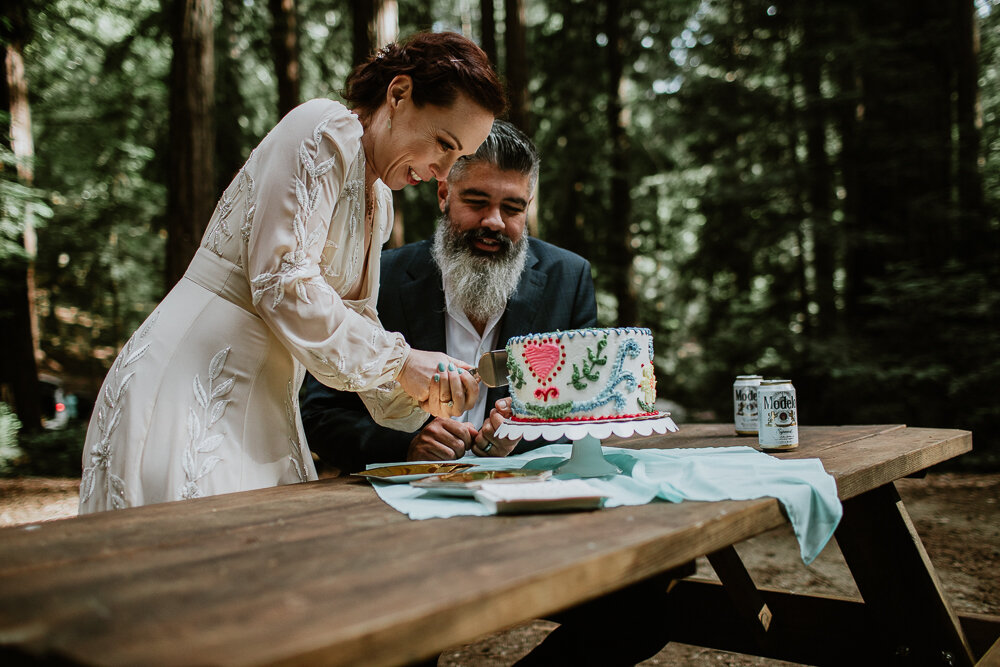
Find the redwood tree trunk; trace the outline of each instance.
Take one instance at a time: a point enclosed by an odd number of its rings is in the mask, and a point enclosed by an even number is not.
[[[29,206],[24,208],[24,230],[20,237],[25,250],[26,260],[6,259],[0,277],[6,311],[0,321],[3,330],[4,352],[0,356],[0,400],[11,403],[25,430],[40,430],[42,420],[37,370],[38,337],[34,309],[34,274],[35,238]],[[29,161],[34,157],[27,83],[23,60],[23,48],[27,38],[29,27],[24,3],[7,3],[3,11],[4,71],[2,87],[3,110],[10,114],[9,147],[18,161],[16,172],[18,180],[29,187],[34,175]]]
[[[985,214],[982,175],[979,162],[981,147],[980,129],[982,122],[978,83],[979,31],[972,0],[953,0],[955,33],[954,38],[956,70],[956,118],[958,127],[957,182],[958,202],[961,218],[960,236],[963,242],[960,247],[964,249],[980,249],[985,236],[987,218]]]
[[[240,117],[248,115],[246,103],[240,91],[240,76],[239,63],[244,54],[240,49],[237,34],[237,19],[243,8],[242,0],[223,0],[220,4],[220,16],[216,38],[216,146],[215,157],[216,191],[220,193],[229,185],[245,161],[244,152],[246,145],[253,141],[244,138],[248,133],[236,122]]]
[[[171,0],[171,31],[173,43],[173,55],[170,77],[170,144],[167,215],[166,285],[168,289],[180,279],[198,247],[201,237],[213,211],[218,194],[215,189],[214,160],[215,135],[214,122],[214,59],[213,36],[214,4],[213,0]]]
[[[375,39],[373,28],[374,22],[381,0],[356,0],[353,4],[353,62],[355,66],[364,62],[370,56],[374,49]]]
[[[815,298],[819,311],[816,323],[820,331],[832,331],[837,320],[835,282],[836,257],[835,240],[839,235],[833,216],[834,175],[826,146],[827,119],[828,111],[822,92],[823,60],[827,43],[824,26],[815,24],[815,13],[803,12],[803,28],[804,52],[800,65],[806,107],[805,112],[807,198],[811,209],[810,217],[814,242]]]
[[[631,234],[629,230],[631,209],[628,173],[628,159],[629,143],[623,111],[621,90],[623,78],[622,32],[620,27],[621,9],[618,0],[609,0],[606,5],[605,31],[608,39],[607,52],[608,85],[607,92],[607,121],[609,126],[611,151],[610,208],[616,221],[610,233],[613,263],[613,290],[618,302],[618,326],[634,326],[638,324],[638,303],[633,270],[634,251]]]
[[[480,23],[481,33],[481,46],[496,69],[498,65],[496,37],[495,12],[495,6],[493,0],[481,0],[480,6],[481,12],[481,19]]]
[[[524,0],[505,0],[505,52],[507,83],[510,103],[509,120],[527,135],[531,136],[530,100],[528,92],[528,69],[526,39],[526,22]]]
[[[278,101],[278,116],[282,117],[299,104],[300,96],[300,69],[297,30],[296,0],[267,0],[272,18],[271,43],[277,81]]]

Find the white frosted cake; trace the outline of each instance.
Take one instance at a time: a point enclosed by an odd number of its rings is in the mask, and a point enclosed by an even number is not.
[[[656,381],[653,363],[653,347],[651,330],[644,328],[596,328],[525,335],[511,338],[507,343],[509,386],[512,399],[513,421],[542,423],[553,422],[637,419],[655,416]]]

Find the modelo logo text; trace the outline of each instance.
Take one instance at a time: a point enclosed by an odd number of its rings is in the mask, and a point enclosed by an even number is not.
[[[789,394],[778,394],[780,395],[769,396],[765,396],[762,398],[764,410],[791,410],[795,408],[795,399]]]

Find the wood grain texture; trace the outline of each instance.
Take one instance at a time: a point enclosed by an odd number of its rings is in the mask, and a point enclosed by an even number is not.
[[[30,656],[55,657],[90,664],[399,664],[423,658],[480,635],[576,605],[781,525],[785,520],[777,500],[665,503],[581,513],[412,521],[381,502],[367,483],[343,478],[139,508],[0,530],[0,646]],[[903,475],[972,446],[968,433],[892,426],[802,428],[800,449],[781,457],[819,456],[841,486],[841,495],[863,493],[895,474]],[[682,427],[681,433],[629,442],[629,446],[691,447],[743,445],[748,441],[731,435],[731,424]]]

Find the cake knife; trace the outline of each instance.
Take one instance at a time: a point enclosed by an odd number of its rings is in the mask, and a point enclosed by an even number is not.
[[[488,352],[482,355],[479,360],[477,368],[472,370],[471,373],[476,376],[488,386],[493,387],[507,386],[509,382],[508,378],[507,361],[508,356],[506,349],[501,349]]]

